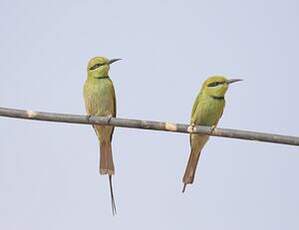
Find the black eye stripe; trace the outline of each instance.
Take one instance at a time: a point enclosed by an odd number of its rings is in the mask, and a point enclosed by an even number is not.
[[[105,64],[96,63],[98,64],[96,64],[89,68],[91,69],[88,70],[94,70],[103,65]]]
[[[216,86],[226,83],[223,81],[221,82],[213,82],[208,84],[208,87],[216,87]]]

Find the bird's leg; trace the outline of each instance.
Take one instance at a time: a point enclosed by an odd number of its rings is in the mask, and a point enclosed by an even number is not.
[[[213,133],[216,127],[216,125],[212,125],[210,130],[210,134],[214,134]]]
[[[188,128],[188,132],[191,133],[195,132],[194,131],[195,124],[193,121]]]
[[[195,125],[195,124],[193,121],[191,124],[191,128],[193,132]]]
[[[107,118],[107,123],[110,124],[111,119],[113,116],[111,114],[105,117]]]
[[[86,114],[88,122],[90,122],[90,118],[93,116],[90,114],[88,114],[87,116]]]

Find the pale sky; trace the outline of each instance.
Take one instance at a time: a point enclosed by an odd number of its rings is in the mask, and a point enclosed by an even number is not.
[[[118,117],[187,123],[195,97],[203,81],[210,75],[221,74],[231,78],[243,78],[245,81],[231,86],[226,97],[227,104],[219,127],[285,134],[298,136],[298,106],[299,2],[294,0],[278,1],[232,1],[102,1],[32,1],[18,1],[0,0],[0,61],[1,65],[0,106],[5,107],[64,113],[84,114],[82,88],[86,75],[86,64],[92,56],[105,56],[109,58],[120,58],[124,60],[112,65],[110,75],[116,88]],[[114,135],[113,148],[116,171],[114,187],[118,211],[116,218],[111,215],[108,179],[98,174],[98,143],[92,128],[88,126],[0,118],[1,136],[0,147],[0,229],[45,230],[87,229],[91,230],[108,229],[189,229],[262,230],[299,229],[299,188],[298,184],[299,166],[299,152],[297,147],[212,137],[202,153],[194,184],[183,195],[181,181],[189,153],[189,139],[187,135],[162,132],[117,128]]]

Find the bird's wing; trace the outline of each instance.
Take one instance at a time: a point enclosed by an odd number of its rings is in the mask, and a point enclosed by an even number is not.
[[[113,98],[113,104],[114,110],[113,117],[116,117],[117,112],[116,103],[116,98],[114,86],[112,85],[113,94],[112,92]]]
[[[112,86],[111,90],[112,89],[113,106],[114,109],[113,112],[112,116],[115,117],[116,117],[117,110],[116,105],[116,99],[115,90],[112,82],[111,80]],[[114,133],[114,127],[113,127],[110,137],[110,141],[112,141],[113,131]]]
[[[200,117],[200,112],[201,114],[200,109],[201,104],[200,101],[201,93],[199,93],[196,98],[193,105],[191,115],[191,124],[200,124],[200,121],[198,120]]]
[[[199,103],[200,94],[199,92],[195,100],[192,108],[191,116],[191,120],[192,122],[192,117],[193,117],[195,112],[197,108]]]
[[[197,125],[200,124],[201,111],[200,108],[200,98],[201,94],[199,92],[195,100],[192,108],[191,119],[190,123],[193,124]],[[192,145],[191,141],[192,137],[192,134],[191,134],[189,139],[190,143],[190,145]]]

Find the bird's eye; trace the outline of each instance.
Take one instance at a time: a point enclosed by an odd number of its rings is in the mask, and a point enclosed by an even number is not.
[[[208,86],[209,87],[215,87],[219,85],[219,82],[211,82],[213,83],[209,83]]]
[[[224,82],[211,82],[213,83],[209,83],[208,86],[209,87],[215,87],[219,85],[224,84]]]
[[[101,66],[103,64],[98,63],[96,64],[89,68],[91,69],[88,70],[94,70]]]

